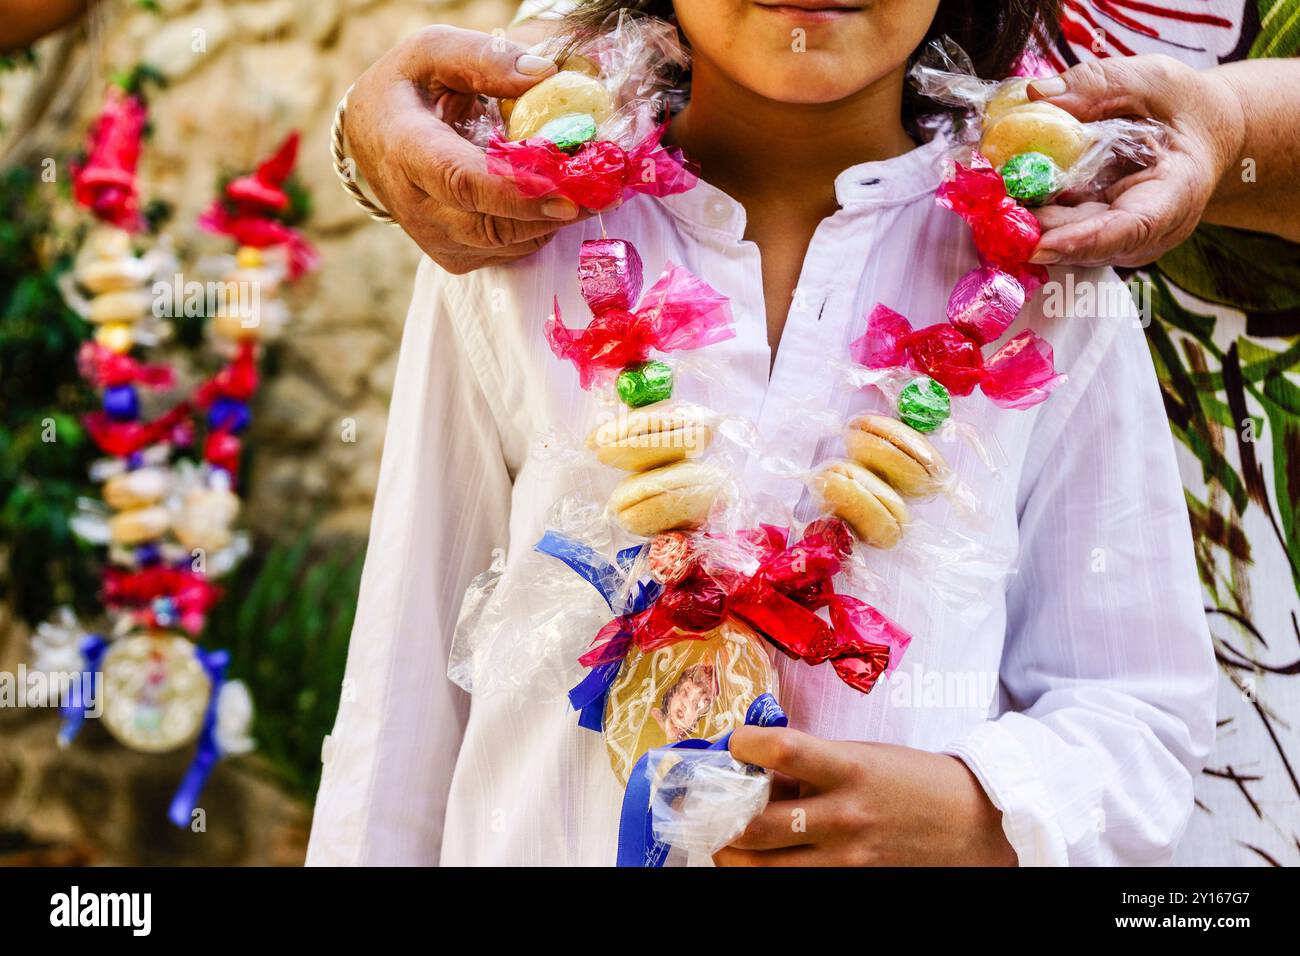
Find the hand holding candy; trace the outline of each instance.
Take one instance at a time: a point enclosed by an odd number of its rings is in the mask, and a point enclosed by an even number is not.
[[[614,14],[607,30],[595,37],[580,38],[576,54],[564,38],[554,38],[544,49],[559,46],[559,70],[515,99],[502,99],[498,105],[502,124],[483,137],[482,122],[469,124],[469,134],[486,145],[488,172],[511,179],[524,197],[558,194],[586,209],[603,210],[631,192],[662,196],[691,189],[698,177],[679,149],[659,145],[666,128],[659,98],[674,69],[685,65],[686,57],[673,27],[659,19]]]
[[[555,63],[500,36],[434,24],[398,43],[359,77],[347,99],[347,142],[361,176],[380,202],[427,255],[449,272],[460,275],[487,264],[506,262],[533,253],[552,238],[556,230],[584,215],[572,201],[559,197],[523,197],[512,182],[487,173],[483,150],[466,141],[452,126],[471,111],[479,95],[515,97],[557,69]]]
[[[1033,262],[1136,266],[1149,263],[1190,235],[1205,212],[1220,183],[1241,178],[1225,174],[1243,149],[1244,129],[1241,103],[1232,89],[1213,71],[1199,71],[1164,56],[1134,56],[1092,61],[1075,66],[1062,75],[1033,81],[1026,92],[1035,105],[1057,107],[1087,122],[1132,115],[1151,117],[1178,131],[1178,135],[1153,140],[1154,163],[1110,186],[1097,201],[1044,207],[1037,212],[1045,232]]]
[[[1099,189],[1117,159],[1148,165],[1151,142],[1162,137],[1165,127],[1152,121],[1088,116],[1085,123],[1057,104],[1030,95],[1031,82],[1022,76],[996,82],[978,79],[968,56],[948,37],[940,37],[928,46],[910,72],[911,80],[923,94],[943,104],[971,111],[973,122],[954,135],[961,141],[954,151],[963,159],[973,144],[1004,181],[1012,199],[1034,207],[1066,191]],[[1118,114],[1149,116],[1154,113],[1120,108]],[[978,138],[977,144],[970,142],[972,131]],[[1091,68],[1093,63],[1075,69]]]
[[[738,839],[713,857],[718,866],[886,866],[919,865],[1014,866],[1018,858],[1003,833],[1002,817],[970,770],[956,757],[887,744],[824,740],[786,727],[738,727],[730,741],[731,754],[736,760],[776,771],[772,799]]]

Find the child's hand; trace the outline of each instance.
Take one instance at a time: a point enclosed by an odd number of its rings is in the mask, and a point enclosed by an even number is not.
[[[736,759],[777,771],[772,801],[735,842],[715,855],[715,863],[726,866],[832,865],[838,866],[959,865],[1016,865],[1017,857],[1002,832],[1001,816],[966,765],[954,757],[887,744],[827,741],[790,729],[743,726],[734,733],[729,750]]]
[[[431,258],[449,272],[461,274],[485,265],[501,263],[532,253],[548,241],[557,229],[581,215],[574,203],[562,197],[523,199],[510,181],[487,173],[483,151],[462,138],[452,126],[466,116],[477,95],[516,96],[556,70],[554,64],[501,37],[443,26],[431,26],[399,43],[359,77],[349,97],[346,127],[348,145],[362,175],[382,205]]]
[[[1030,86],[1030,99],[1053,103],[1085,122],[1115,117],[1146,117],[1165,123],[1171,130],[1166,142],[1157,148],[1157,162],[1111,186],[1101,202],[1087,202],[1074,206],[1051,205],[1036,211],[1045,231],[1032,262],[1135,266],[1149,263],[1188,237],[1197,225],[1226,170],[1235,163],[1243,148],[1245,129],[1241,103],[1231,87],[1214,71],[1198,71],[1165,55],[1146,55],[1085,62],[1058,76],[1034,81]]]

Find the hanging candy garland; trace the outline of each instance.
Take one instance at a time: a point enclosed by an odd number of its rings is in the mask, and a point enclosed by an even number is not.
[[[829,662],[844,682],[864,693],[899,661],[911,637],[874,608],[832,586],[853,551],[848,524],[834,517],[815,522],[798,538],[779,526],[737,527],[738,483],[715,458],[706,458],[723,415],[673,399],[675,372],[663,356],[724,341],[735,335],[728,300],[700,278],[672,263],[642,296],[643,262],[631,242],[606,236],[582,243],[578,265],[579,290],[593,317],[580,331],[564,325],[557,301],[544,331],[554,356],[575,366],[583,389],[612,387],[626,409],[597,427],[585,442],[598,461],[629,473],[611,493],[607,513],[624,531],[646,541],[620,551],[613,561],[577,537],[550,530],[534,550],[561,561],[595,588],[615,615],[595,636],[580,662],[588,673],[568,694],[582,727],[602,733],[615,775],[628,786],[624,807],[632,824],[618,856],[623,865],[661,865],[666,851],[661,843],[641,845],[647,753],[721,740],[742,723],[778,723],[776,672],[764,644],[812,665]],[[698,176],[679,151],[661,149],[662,121],[644,122],[658,111],[656,69],[685,59],[671,24],[619,14],[600,37],[556,41],[560,71],[515,100],[498,103],[471,134],[485,145],[488,171],[511,178],[524,195],[559,193],[594,211],[634,191],[662,195],[691,189]]]
[[[812,523],[796,542],[787,528],[773,526],[727,531],[711,519],[727,502],[727,479],[717,465],[693,461],[711,446],[717,415],[698,407],[671,402],[674,370],[652,354],[704,347],[734,336],[729,301],[698,277],[672,264],[639,302],[643,265],[631,242],[604,238],[582,244],[578,270],[580,290],[594,317],[583,331],[565,328],[557,307],[545,330],[554,355],[575,365],[584,388],[613,383],[628,411],[597,427],[586,443],[601,462],[631,473],[612,492],[608,510],[625,531],[650,540],[619,552],[614,562],[572,537],[548,530],[535,549],[561,561],[595,588],[614,613],[579,661],[589,672],[568,694],[582,727],[602,733],[616,777],[625,785],[625,834],[620,834],[619,865],[662,865],[668,848],[642,825],[649,799],[648,761],[663,748],[709,746],[739,726],[778,712],[776,673],[762,644],[814,666],[828,661],[846,684],[867,694],[881,675],[897,666],[911,636],[861,599],[836,593],[833,583],[853,549],[846,522],[831,517]]]
[[[102,483],[102,504],[86,502],[72,524],[85,539],[109,546],[101,596],[111,625],[105,634],[84,634],[69,614],[40,628],[35,667],[50,671],[75,643],[85,672],[102,675],[102,702],[75,695],[65,708],[60,744],[72,741],[93,704],[102,703],[105,728],[126,747],[146,752],[169,752],[197,741],[196,753],[171,804],[168,817],[178,826],[187,825],[212,767],[223,756],[250,751],[251,700],[242,682],[226,680],[227,652],[205,650],[195,642],[221,592],[212,579],[230,571],[247,551],[246,538],[233,529],[241,504],[236,494],[243,433],[250,423],[249,402],[257,387],[260,344],[286,317],[276,291],[285,277],[294,278],[316,265],[315,250],[281,217],[291,204],[283,186],[294,165],[298,140],[295,133],[252,174],[232,180],[199,221],[205,229],[233,237],[239,244],[208,332],[226,364],[179,402],[153,419],[142,416],[140,389],[172,388],[175,377],[169,365],[148,363],[133,353],[166,337],[155,318],[148,283],[171,262],[163,242],[139,257],[134,250],[145,243],[135,175],[147,113],[142,99],[113,88],[90,134],[86,160],[74,167],[73,195],[97,220],[64,291],[71,306],[96,326],[78,357],[84,379],[101,392],[102,409],[85,417],[88,433],[108,458],[96,463],[91,476]],[[172,459],[174,452],[193,447],[199,419],[205,432],[198,462]]]

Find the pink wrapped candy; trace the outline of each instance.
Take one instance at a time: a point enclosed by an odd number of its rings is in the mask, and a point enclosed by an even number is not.
[[[487,145],[487,168],[490,173],[511,178],[522,194],[530,198],[553,194],[560,195],[587,209],[603,210],[628,194],[639,192],[654,196],[665,196],[689,190],[699,181],[696,169],[677,147],[663,147],[660,142],[667,125],[661,124],[627,150],[615,142],[603,140],[584,143],[572,156],[541,137],[509,142],[496,130]]]
[[[578,275],[582,296],[595,315],[614,309],[625,311],[631,309],[643,283],[643,266],[638,252],[631,243],[616,238],[584,241],[579,259]]]
[[[641,291],[642,271],[640,256],[626,239],[585,240],[579,254],[579,278],[582,295],[594,314],[586,329],[576,330],[564,326],[556,299],[553,313],[545,325],[546,337],[556,357],[573,363],[578,370],[583,389],[607,380],[627,366],[645,361],[653,350],[664,352],[698,348],[735,337],[729,300],[688,270],[670,263],[633,312],[630,307]]]
[[[992,266],[983,266],[968,273],[957,282],[950,296],[946,312],[948,320],[954,327],[981,345],[995,341],[1011,326],[1026,301],[1026,289],[1015,277]]]
[[[990,400],[1001,407],[1023,409],[1043,401],[1065,378],[1055,371],[1051,346],[1034,332],[1027,330],[1018,334],[986,360],[978,342],[954,326],[944,323],[913,331],[906,317],[879,303],[868,316],[866,332],[849,346],[854,359],[868,368],[905,367],[925,373],[956,395],[968,395],[978,386]]]
[[[1041,236],[1041,228],[1035,216],[1008,195],[1002,178],[982,155],[975,153],[969,165],[956,163],[951,176],[937,189],[936,202],[960,216],[971,228],[974,241],[982,262],[996,267],[1019,280],[1028,293],[1046,280],[1046,269],[1028,262]]]

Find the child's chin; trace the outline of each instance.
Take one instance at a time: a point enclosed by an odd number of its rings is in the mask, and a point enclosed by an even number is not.
[[[833,64],[823,65],[807,64],[783,70],[774,70],[765,74],[752,88],[763,97],[777,102],[810,105],[838,102],[860,92],[867,84],[834,69]]]

